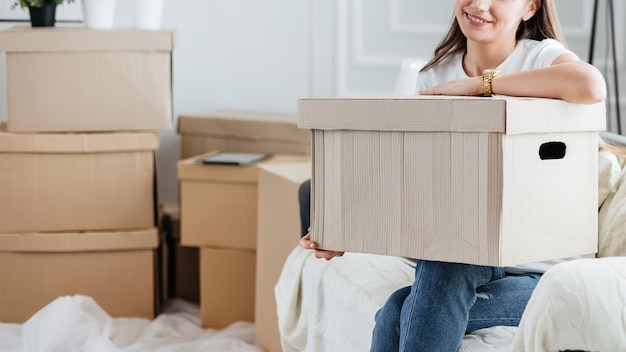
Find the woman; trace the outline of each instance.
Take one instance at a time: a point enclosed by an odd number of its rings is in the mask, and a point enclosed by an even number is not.
[[[600,72],[591,65],[581,62],[578,57],[565,47],[553,0],[456,0],[455,17],[447,34],[437,48],[431,61],[421,70],[418,81],[419,95],[442,95],[489,96],[493,94],[561,99],[573,103],[594,103],[603,101],[606,96],[606,85]],[[517,326],[527,302],[541,274],[554,263],[536,263],[526,266],[507,269],[463,264],[426,261],[417,261],[414,285],[395,291],[377,314],[372,341],[371,351],[457,351],[466,332],[498,325]],[[329,259],[344,254],[340,252],[315,250],[315,257]],[[312,249],[317,247],[308,234],[299,241],[302,247]]]

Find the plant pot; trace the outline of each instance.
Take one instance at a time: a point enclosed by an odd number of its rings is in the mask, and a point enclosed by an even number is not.
[[[46,2],[40,7],[29,7],[30,18],[32,27],[54,27],[55,23],[56,4]]]
[[[115,16],[116,0],[82,0],[83,16],[84,27],[96,29],[109,29],[113,28],[114,20]]]
[[[161,28],[161,24],[164,4],[165,0],[136,0],[136,28],[142,29],[153,30],[157,30]]]

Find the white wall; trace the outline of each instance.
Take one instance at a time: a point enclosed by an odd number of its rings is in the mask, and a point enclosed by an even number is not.
[[[167,0],[162,27],[176,30],[177,42],[174,54],[174,115],[206,112],[225,108],[246,109],[294,113],[297,99],[309,95],[309,58],[308,33],[309,29],[308,6],[305,1],[283,0],[260,1],[256,0]],[[159,197],[164,202],[176,202],[178,195],[177,177],[175,165],[179,155],[179,136],[173,131],[162,134],[161,146],[157,154]]]
[[[405,0],[166,0],[162,27],[177,31],[177,43],[174,53],[174,115],[199,113],[225,108],[244,109],[296,113],[297,98],[316,96],[388,95],[392,93],[396,74],[402,59],[406,57],[429,57],[446,29],[452,14],[453,1]],[[593,0],[557,0],[565,32],[570,46],[583,60],[587,60]],[[178,192],[176,165],[179,154],[179,138],[175,131],[162,132],[161,146],[157,153],[158,185],[161,202],[177,203]],[[620,19],[626,14],[626,1],[615,1],[615,16],[620,23],[616,24],[620,77],[621,104],[625,102],[624,35],[626,31]],[[599,32],[594,63],[607,75],[607,80],[612,85],[611,68],[606,61],[606,20],[605,1],[600,1]],[[116,27],[130,27],[133,22],[133,0],[117,0]],[[10,0],[0,0],[0,17],[3,9]],[[616,124],[612,120],[609,126],[613,130]]]

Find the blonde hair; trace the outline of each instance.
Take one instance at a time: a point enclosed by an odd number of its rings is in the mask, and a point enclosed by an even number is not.
[[[554,0],[540,0],[539,6],[535,15],[526,21],[521,21],[516,34],[516,40],[525,39],[541,40],[550,38],[557,40],[567,47],[567,44],[560,25]],[[431,68],[449,56],[457,52],[466,50],[467,46],[467,39],[461,30],[456,17],[454,17],[447,34],[439,44],[435,50],[433,58],[420,70],[425,71]]]

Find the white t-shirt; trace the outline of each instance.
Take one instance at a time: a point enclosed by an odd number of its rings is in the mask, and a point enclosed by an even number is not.
[[[511,73],[541,68],[549,67],[556,58],[564,54],[575,54],[566,48],[559,42],[553,39],[545,39],[541,41],[526,39],[521,39],[518,43],[513,52],[496,68],[503,73]],[[433,87],[440,84],[449,82],[453,80],[463,79],[468,77],[463,68],[462,63],[464,52],[461,51],[448,57],[437,65],[425,72],[420,72],[418,80],[418,89],[424,89]]]
[[[552,39],[545,39],[541,41],[526,39],[521,39],[518,43],[514,51],[496,68],[503,73],[511,73],[541,68],[549,67],[556,58],[564,54],[576,54],[565,48],[559,41]],[[464,52],[462,51],[448,57],[437,65],[427,71],[419,73],[417,89],[419,90],[433,87],[437,85],[460,79],[469,78],[463,68],[462,61]],[[513,267],[507,267],[506,271],[510,273],[536,272],[543,273],[552,266],[560,262],[587,257],[595,257],[594,253],[588,255],[526,264]]]

